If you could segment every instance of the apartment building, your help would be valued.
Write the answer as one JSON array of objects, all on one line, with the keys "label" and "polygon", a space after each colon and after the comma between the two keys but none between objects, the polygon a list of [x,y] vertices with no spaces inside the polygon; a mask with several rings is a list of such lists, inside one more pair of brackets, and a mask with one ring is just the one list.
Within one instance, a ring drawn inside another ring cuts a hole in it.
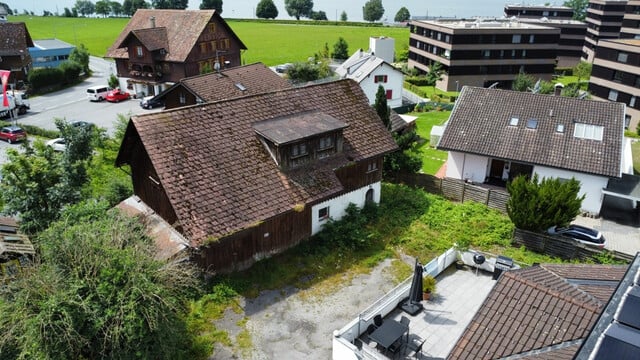
[{"label": "apartment building", "polygon": [[590,80],[588,89],[594,99],[626,103],[625,127],[635,130],[640,122],[640,39],[615,39],[613,40],[600,40],[596,48]]},{"label": "apartment building", "polygon": [[640,0],[629,0],[626,5],[620,32],[620,38],[625,38],[640,39]]},{"label": "apartment building", "polygon": [[593,62],[596,45],[600,39],[614,39],[619,38],[627,0],[589,0],[585,22],[587,23],[587,32],[583,49],[582,59],[589,62]]},{"label": "apartment building", "polygon": [[554,70],[560,33],[560,29],[547,26],[525,23],[513,19],[471,20],[458,19],[456,20],[411,20],[410,25],[409,58],[408,67],[417,69],[421,73],[427,73],[432,63],[439,62],[444,70],[442,80],[437,82],[436,87],[446,91],[457,91],[465,85],[487,87],[495,84],[502,88],[510,88],[515,77],[522,72],[544,80],[550,80]]},{"label": "apartment building", "polygon": [[520,19],[539,19],[543,17],[555,20],[572,20],[575,11],[572,8],[564,6],[548,5],[537,5],[515,4],[506,4],[504,8],[504,13],[505,17],[509,18],[514,16]]}]

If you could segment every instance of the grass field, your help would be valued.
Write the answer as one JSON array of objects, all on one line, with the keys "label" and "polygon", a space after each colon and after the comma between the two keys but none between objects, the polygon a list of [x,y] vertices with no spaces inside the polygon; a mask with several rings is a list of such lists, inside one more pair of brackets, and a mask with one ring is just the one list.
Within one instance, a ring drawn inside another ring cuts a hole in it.
[{"label": "grass field", "polygon": [[[327,43],[331,52],[336,41],[341,36],[348,42],[350,54],[359,48],[368,49],[370,36],[385,36],[395,38],[396,54],[408,46],[409,28],[395,27],[377,27],[289,24],[229,20],[228,24],[248,48],[243,55],[243,60],[246,64],[261,62],[269,66],[287,62],[303,61],[317,52]],[[102,57],[128,23],[128,18],[108,18],[104,19],[24,16],[16,16],[11,19],[16,22],[22,21],[26,23],[32,39],[40,39],[57,38],[75,45],[84,44],[92,55]]]},{"label": "grass field", "polygon": [[434,149],[430,143],[430,134],[431,130],[434,125],[441,125],[448,120],[451,111],[430,111],[432,112],[418,113],[411,113],[411,115],[418,116],[416,120],[417,133],[423,141],[419,143],[418,148],[423,160],[422,171],[424,173],[433,175],[437,172],[447,159],[447,152]]}]

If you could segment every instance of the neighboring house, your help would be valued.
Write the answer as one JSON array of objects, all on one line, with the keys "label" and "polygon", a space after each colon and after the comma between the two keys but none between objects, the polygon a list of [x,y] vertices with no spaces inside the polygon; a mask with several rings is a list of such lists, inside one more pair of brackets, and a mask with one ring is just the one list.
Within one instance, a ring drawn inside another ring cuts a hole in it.
[{"label": "neighboring house", "polygon": [[505,4],[504,9],[504,15],[508,18],[514,16],[521,19],[537,19],[544,18],[556,20],[572,20],[574,12],[572,8],[564,6],[551,5],[548,3],[543,5],[512,4]]},{"label": "neighboring house", "polygon": [[27,75],[31,68],[32,61],[28,48],[35,46],[24,22],[7,22],[5,23],[0,23],[0,69],[12,71],[9,82],[15,84],[18,82],[27,80]]},{"label": "neighboring house", "polygon": [[465,85],[487,87],[495,83],[502,88],[510,88],[513,81],[521,72],[543,80],[551,80],[556,64],[557,51],[560,35],[560,29],[552,27],[521,22],[516,19],[471,20],[457,19],[441,20],[411,20],[410,25],[409,54],[408,63],[409,68],[415,68],[421,73],[427,73],[434,62],[442,63],[442,80],[437,82],[436,87],[445,91],[457,91]]},{"label": "neighboring house", "polygon": [[589,0],[585,21],[587,24],[587,34],[584,45],[582,59],[589,62],[593,61],[595,50],[599,40],[606,39],[614,39],[619,37],[626,6],[627,0]]},{"label": "neighboring house", "polygon": [[637,359],[640,353],[640,322],[639,318],[640,310],[640,286],[639,282],[640,276],[640,255],[636,254],[635,258],[629,266],[620,283],[586,339],[583,340],[579,349],[573,359],[579,360],[630,359]]},{"label": "neighboring house", "polygon": [[635,130],[640,122],[640,39],[617,39],[615,40],[600,40],[596,48],[588,89],[594,99],[614,101],[626,104],[625,127]]},{"label": "neighboring house", "polygon": [[540,178],[578,179],[581,184],[580,195],[586,195],[582,205],[583,211],[599,215],[604,194],[603,189],[607,187],[609,180],[622,178],[624,117],[625,104],[512,91],[471,87],[464,87],[446,125],[437,148],[448,151],[446,177],[479,183],[489,183],[501,185],[519,175],[531,176],[536,173]]},{"label": "neighboring house", "polygon": [[626,5],[622,23],[620,31],[620,38],[625,39],[640,39],[640,0],[629,0]]},{"label": "neighboring house", "polygon": [[334,71],[342,78],[354,79],[361,87],[367,96],[370,104],[374,104],[378,87],[382,85],[385,90],[387,103],[391,108],[396,108],[402,106],[403,74],[389,63],[378,57],[371,51],[363,51],[361,48]]},{"label": "neighboring house", "polygon": [[138,9],[114,43],[107,51],[105,56],[115,59],[117,71],[121,86],[136,94],[149,95],[156,95],[183,78],[193,76],[219,68],[228,68],[241,65],[241,53],[246,47],[224,20],[215,10],[170,10]]},{"label": "neighboring house", "polygon": [[509,358],[526,359],[548,359],[567,360],[572,359],[598,319],[627,270],[627,266],[608,265],[558,264],[544,264],[522,269],[504,272],[454,347],[448,358],[453,360],[464,359],[476,360]]},{"label": "neighboring house", "polygon": [[116,162],[117,166],[130,165],[135,195],[185,237],[191,247],[192,260],[213,272],[243,269],[257,261],[295,245],[318,232],[329,219],[341,219],[349,202],[362,207],[368,201],[378,202],[380,198],[383,156],[398,148],[358,85],[353,80],[340,80],[335,82],[276,91],[131,117]]},{"label": "neighboring house", "polygon": [[33,61],[33,68],[46,67],[57,67],[63,62],[68,60],[70,54],[75,48],[75,46],[58,39],[44,39],[40,40],[34,40],[34,46],[28,49]]},{"label": "neighboring house", "polygon": [[165,109],[169,109],[201,103],[252,95],[267,92],[291,88],[292,86],[289,82],[261,63],[253,64],[231,68],[216,72],[184,78],[156,97],[163,99]]}]

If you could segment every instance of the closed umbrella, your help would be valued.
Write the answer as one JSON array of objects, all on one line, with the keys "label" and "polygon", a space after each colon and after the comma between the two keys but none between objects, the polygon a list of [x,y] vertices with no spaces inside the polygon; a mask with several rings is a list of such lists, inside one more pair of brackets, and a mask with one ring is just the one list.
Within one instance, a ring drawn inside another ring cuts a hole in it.
[{"label": "closed umbrella", "polygon": [[401,307],[403,310],[411,315],[415,315],[415,314],[423,309],[423,307],[421,303],[422,299],[423,285],[423,266],[419,262],[417,258],[414,269],[414,273],[408,299],[403,304]]}]

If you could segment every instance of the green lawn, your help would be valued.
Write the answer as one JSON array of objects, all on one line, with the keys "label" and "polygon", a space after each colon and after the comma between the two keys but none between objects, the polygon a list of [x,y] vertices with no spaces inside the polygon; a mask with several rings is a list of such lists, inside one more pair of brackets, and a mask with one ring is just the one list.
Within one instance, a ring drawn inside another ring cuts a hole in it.
[{"label": "green lawn", "polygon": [[[243,54],[243,60],[246,64],[262,62],[269,66],[287,62],[303,61],[316,53],[327,43],[331,52],[339,37],[343,37],[349,45],[349,54],[360,48],[369,49],[369,36],[385,36],[395,38],[396,54],[408,45],[409,32],[407,27],[378,27],[294,24],[272,23],[227,20],[229,25],[248,48]],[[14,16],[11,21],[24,21],[33,39],[57,38],[75,45],[84,44],[92,55],[102,57],[128,22],[128,18],[108,18],[104,19],[24,16]]]},{"label": "green lawn", "polygon": [[639,175],[640,173],[640,141],[633,141],[631,146],[632,150],[633,166],[634,170],[634,174]]},{"label": "green lawn", "polygon": [[448,120],[451,111],[430,111],[432,112],[418,113],[410,113],[410,115],[418,116],[416,123],[417,133],[421,139],[418,146],[418,149],[421,154],[423,159],[422,172],[433,175],[437,172],[447,159],[447,153],[444,151],[437,150],[430,145],[430,134],[431,130],[434,125],[441,125]]}]

